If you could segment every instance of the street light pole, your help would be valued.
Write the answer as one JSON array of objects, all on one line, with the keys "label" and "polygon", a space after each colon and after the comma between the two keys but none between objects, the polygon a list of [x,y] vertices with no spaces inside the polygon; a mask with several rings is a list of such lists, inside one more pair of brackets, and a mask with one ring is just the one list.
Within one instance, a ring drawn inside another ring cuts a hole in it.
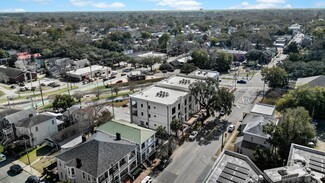
[{"label": "street light pole", "polygon": [[25,149],[28,161],[29,164],[28,164],[30,167],[31,174],[32,172],[31,163],[30,162],[29,153],[27,148],[27,144],[26,143],[27,139],[24,138],[24,141]]}]

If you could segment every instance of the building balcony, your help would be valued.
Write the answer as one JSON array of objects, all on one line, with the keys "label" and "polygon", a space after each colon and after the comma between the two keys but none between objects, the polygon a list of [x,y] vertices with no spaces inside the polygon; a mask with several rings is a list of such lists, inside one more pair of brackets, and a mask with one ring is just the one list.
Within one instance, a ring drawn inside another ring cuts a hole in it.
[{"label": "building balcony", "polygon": [[8,128],[3,128],[3,132],[4,134],[8,134],[13,133],[13,129],[10,127],[6,127]]}]

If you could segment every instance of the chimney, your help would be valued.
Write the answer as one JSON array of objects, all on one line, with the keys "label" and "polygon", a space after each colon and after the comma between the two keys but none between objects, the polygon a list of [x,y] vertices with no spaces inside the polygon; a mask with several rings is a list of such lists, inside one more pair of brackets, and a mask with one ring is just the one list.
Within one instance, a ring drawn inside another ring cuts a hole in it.
[{"label": "chimney", "polygon": [[82,163],[80,158],[76,158],[76,165],[77,163],[76,168],[81,168],[82,167]]},{"label": "chimney", "polygon": [[118,140],[116,141],[121,140],[121,134],[120,133],[116,133],[116,140]]}]

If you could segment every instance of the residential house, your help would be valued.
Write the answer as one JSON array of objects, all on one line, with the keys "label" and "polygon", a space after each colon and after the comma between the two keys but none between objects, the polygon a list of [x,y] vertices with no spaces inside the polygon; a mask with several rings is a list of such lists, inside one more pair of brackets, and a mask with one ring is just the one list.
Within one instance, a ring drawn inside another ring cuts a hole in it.
[{"label": "residential house", "polygon": [[[152,129],[156,129],[160,126],[165,126],[168,133],[172,133],[170,129],[170,124],[173,119],[179,119],[184,123],[191,118],[191,115],[199,111],[200,107],[198,103],[190,93],[189,88],[189,84],[199,81],[203,81],[208,77],[199,76],[195,75],[176,75],[159,82],[152,86],[140,92],[134,94],[130,96],[131,123],[132,122],[142,126]],[[210,74],[205,75],[209,77],[217,77],[216,75]]]},{"label": "residential house", "polygon": [[15,128],[15,124],[17,124],[20,120],[35,116],[38,113],[35,111],[36,110],[32,108],[30,109],[20,111],[7,115],[1,119],[2,127],[3,125],[2,133],[4,137],[4,140],[2,144],[5,145],[13,141],[17,138],[17,136]]},{"label": "residential house", "polygon": [[41,144],[46,141],[44,140],[48,137],[58,132],[57,122],[56,121],[56,117],[51,115],[40,114],[35,116],[31,116],[27,118],[19,120],[15,125],[16,134],[18,138],[22,136],[28,136],[29,138],[29,144],[32,146],[36,146]]},{"label": "residential house", "polygon": [[263,126],[267,124],[277,124],[278,120],[272,116],[261,115],[259,114],[253,114],[253,113],[246,116],[242,123],[245,124],[244,128],[242,132],[242,136],[239,136],[236,141],[234,145],[235,147],[234,151],[247,156],[251,159],[254,160],[254,153],[256,149],[259,145],[260,148],[268,149],[272,147],[268,140],[271,136],[263,132]]},{"label": "residential house", "polygon": [[12,68],[6,67],[8,68],[0,67],[0,73],[2,73],[8,77],[8,83],[18,83],[26,81],[35,80],[37,80],[37,74],[33,72],[26,72],[18,69]]},{"label": "residential house", "polygon": [[124,141],[125,140],[128,141],[137,145],[137,149],[138,161],[140,163],[149,158],[155,151],[155,145],[156,141],[155,136],[155,131],[145,128],[139,126],[133,123],[128,122],[123,120],[117,120],[113,119],[113,120],[102,125],[97,128],[96,131],[102,132],[108,134],[113,137],[116,137],[118,133]]},{"label": "residential house", "polygon": [[296,82],[296,88],[300,86],[307,85],[311,87],[325,87],[325,75],[320,75],[318,76],[314,76],[302,78],[298,78],[298,80]]},{"label": "residential house", "polygon": [[247,156],[237,153],[226,150],[227,151],[223,151],[208,174],[203,182],[206,183],[254,183],[263,183],[265,182],[263,173]]},{"label": "residential house", "polygon": [[90,63],[88,59],[83,59],[79,60],[76,60],[72,62],[72,68],[73,70],[82,68],[86,67],[90,65]]},{"label": "residential house", "polygon": [[67,181],[71,183],[100,183],[104,182],[108,183],[113,182],[124,182],[125,180],[129,180],[129,174],[138,166],[137,157],[136,145],[123,140],[118,136],[115,138],[111,138],[107,135],[103,133],[96,133],[92,138],[92,139],[76,146],[56,156],[59,177],[60,181]]}]

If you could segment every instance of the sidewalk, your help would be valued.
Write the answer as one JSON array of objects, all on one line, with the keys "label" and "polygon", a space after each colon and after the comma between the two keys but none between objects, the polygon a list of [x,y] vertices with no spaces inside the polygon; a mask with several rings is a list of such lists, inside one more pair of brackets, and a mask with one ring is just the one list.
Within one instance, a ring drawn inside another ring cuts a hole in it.
[{"label": "sidewalk", "polygon": [[25,171],[32,175],[37,175],[35,176],[41,177],[42,175],[42,174],[28,165],[27,165],[19,160],[16,160],[11,163],[15,164],[19,164],[24,170]]}]

